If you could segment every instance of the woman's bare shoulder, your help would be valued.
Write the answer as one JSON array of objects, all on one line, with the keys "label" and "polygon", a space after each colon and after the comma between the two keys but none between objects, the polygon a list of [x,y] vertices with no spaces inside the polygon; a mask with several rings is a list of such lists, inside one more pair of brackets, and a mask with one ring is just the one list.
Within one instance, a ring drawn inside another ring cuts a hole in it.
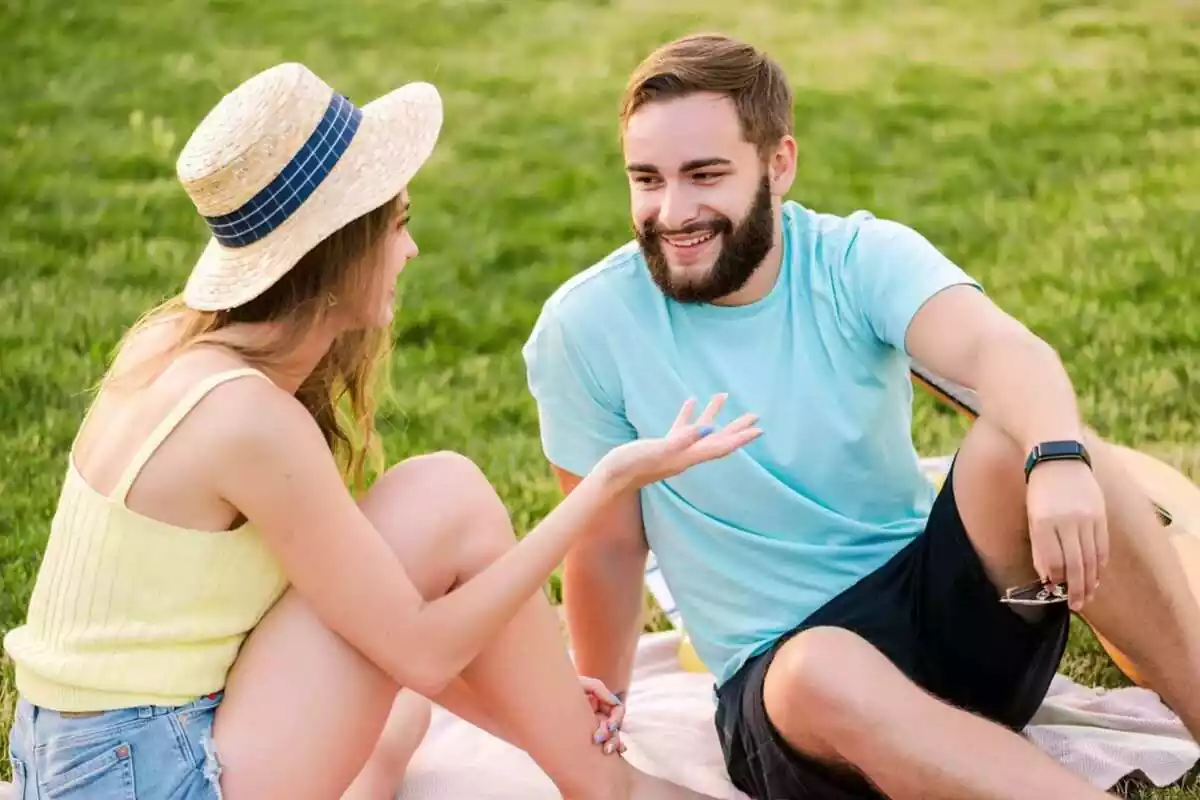
[{"label": "woman's bare shoulder", "polygon": [[196,423],[186,427],[203,429],[204,448],[214,455],[226,454],[234,459],[245,446],[260,447],[277,437],[286,440],[320,436],[316,422],[294,393],[276,383],[261,369],[249,363],[231,349],[213,344],[190,345],[180,350],[174,349],[180,334],[178,322],[167,318],[143,329],[130,338],[114,360],[111,375],[118,385],[118,395],[127,387],[135,390],[150,388],[152,393],[165,399],[164,406],[177,402],[195,387],[220,374],[241,372],[248,368],[256,369],[260,375],[246,374],[221,382],[207,391],[189,414]]},{"label": "woman's bare shoulder", "polygon": [[226,383],[219,392],[214,392],[208,416],[219,426],[218,434],[224,444],[223,450],[231,459],[243,458],[249,450],[286,456],[297,454],[298,448],[310,447],[317,443],[323,448],[324,440],[316,421],[296,396],[264,376],[249,376]]},{"label": "woman's bare shoulder", "polygon": [[285,390],[259,378],[234,381],[212,409],[209,418],[218,420],[219,430],[214,432],[219,443],[214,449],[210,477],[219,496],[261,526],[275,531],[290,530],[328,512],[328,502],[344,503],[349,496],[335,459],[315,419],[297,398]]}]

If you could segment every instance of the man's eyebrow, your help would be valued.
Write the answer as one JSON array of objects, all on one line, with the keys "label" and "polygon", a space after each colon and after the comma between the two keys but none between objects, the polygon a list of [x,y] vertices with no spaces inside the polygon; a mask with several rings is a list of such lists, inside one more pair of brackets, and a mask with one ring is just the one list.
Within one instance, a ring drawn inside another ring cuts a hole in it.
[{"label": "man's eyebrow", "polygon": [[[717,166],[731,166],[733,162],[728,159],[717,157],[710,158],[694,159],[684,163],[681,167],[681,172],[688,172],[708,167]],[[653,173],[658,173],[658,169],[655,165],[647,163],[631,163],[626,166],[626,172]]]},{"label": "man's eyebrow", "polygon": [[695,159],[684,163],[682,167],[681,171],[688,172],[707,167],[716,166],[731,166],[733,162],[728,159],[716,157],[711,158]]}]

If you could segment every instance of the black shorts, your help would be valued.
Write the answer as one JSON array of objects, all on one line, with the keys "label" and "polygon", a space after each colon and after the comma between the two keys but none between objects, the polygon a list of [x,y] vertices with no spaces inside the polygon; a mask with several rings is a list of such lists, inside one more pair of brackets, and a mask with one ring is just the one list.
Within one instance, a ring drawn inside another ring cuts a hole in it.
[{"label": "black shorts", "polygon": [[1036,623],[1027,622],[1002,603],[966,533],[952,491],[952,469],[932,508],[926,530],[882,567],[824,605],[765,652],[751,659],[718,690],[716,724],[728,771],[735,786],[757,800],[871,798],[882,797],[859,773],[806,757],[789,746],[768,719],[763,700],[764,677],[775,653],[792,635],[820,625],[848,629],[876,647],[912,681],[941,699],[1019,732],[1028,723],[1044,699],[1067,645],[1070,615],[1065,603],[1052,605]]}]

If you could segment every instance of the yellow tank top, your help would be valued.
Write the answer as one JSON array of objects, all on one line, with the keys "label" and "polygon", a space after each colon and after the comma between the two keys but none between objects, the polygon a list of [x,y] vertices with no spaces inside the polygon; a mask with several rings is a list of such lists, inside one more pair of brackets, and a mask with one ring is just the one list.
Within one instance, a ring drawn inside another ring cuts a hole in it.
[{"label": "yellow tank top", "polygon": [[248,367],[212,375],[189,391],[147,438],[110,495],[99,494],[84,481],[71,455],[51,531],[30,601],[26,622],[5,635],[4,648],[14,662],[16,689],[30,703],[62,711],[95,711],[140,705],[178,705],[221,689],[243,641],[288,586],[280,565],[250,523],[229,531],[201,531],[170,525],[136,513],[125,505],[126,495],[143,466],[178,423],[215,385],[246,375],[266,376]]}]

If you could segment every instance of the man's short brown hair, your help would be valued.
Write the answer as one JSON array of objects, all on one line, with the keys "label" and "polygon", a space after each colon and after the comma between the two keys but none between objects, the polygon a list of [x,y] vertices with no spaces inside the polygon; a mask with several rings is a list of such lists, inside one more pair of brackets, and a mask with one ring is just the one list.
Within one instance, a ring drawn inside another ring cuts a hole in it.
[{"label": "man's short brown hair", "polygon": [[621,101],[620,114],[622,129],[637,110],[647,103],[678,98],[695,93],[710,92],[728,97],[736,108],[744,137],[765,156],[786,135],[794,131],[793,94],[782,67],[765,53],[750,45],[720,34],[695,34],[672,41],[652,52],[631,74]]}]

